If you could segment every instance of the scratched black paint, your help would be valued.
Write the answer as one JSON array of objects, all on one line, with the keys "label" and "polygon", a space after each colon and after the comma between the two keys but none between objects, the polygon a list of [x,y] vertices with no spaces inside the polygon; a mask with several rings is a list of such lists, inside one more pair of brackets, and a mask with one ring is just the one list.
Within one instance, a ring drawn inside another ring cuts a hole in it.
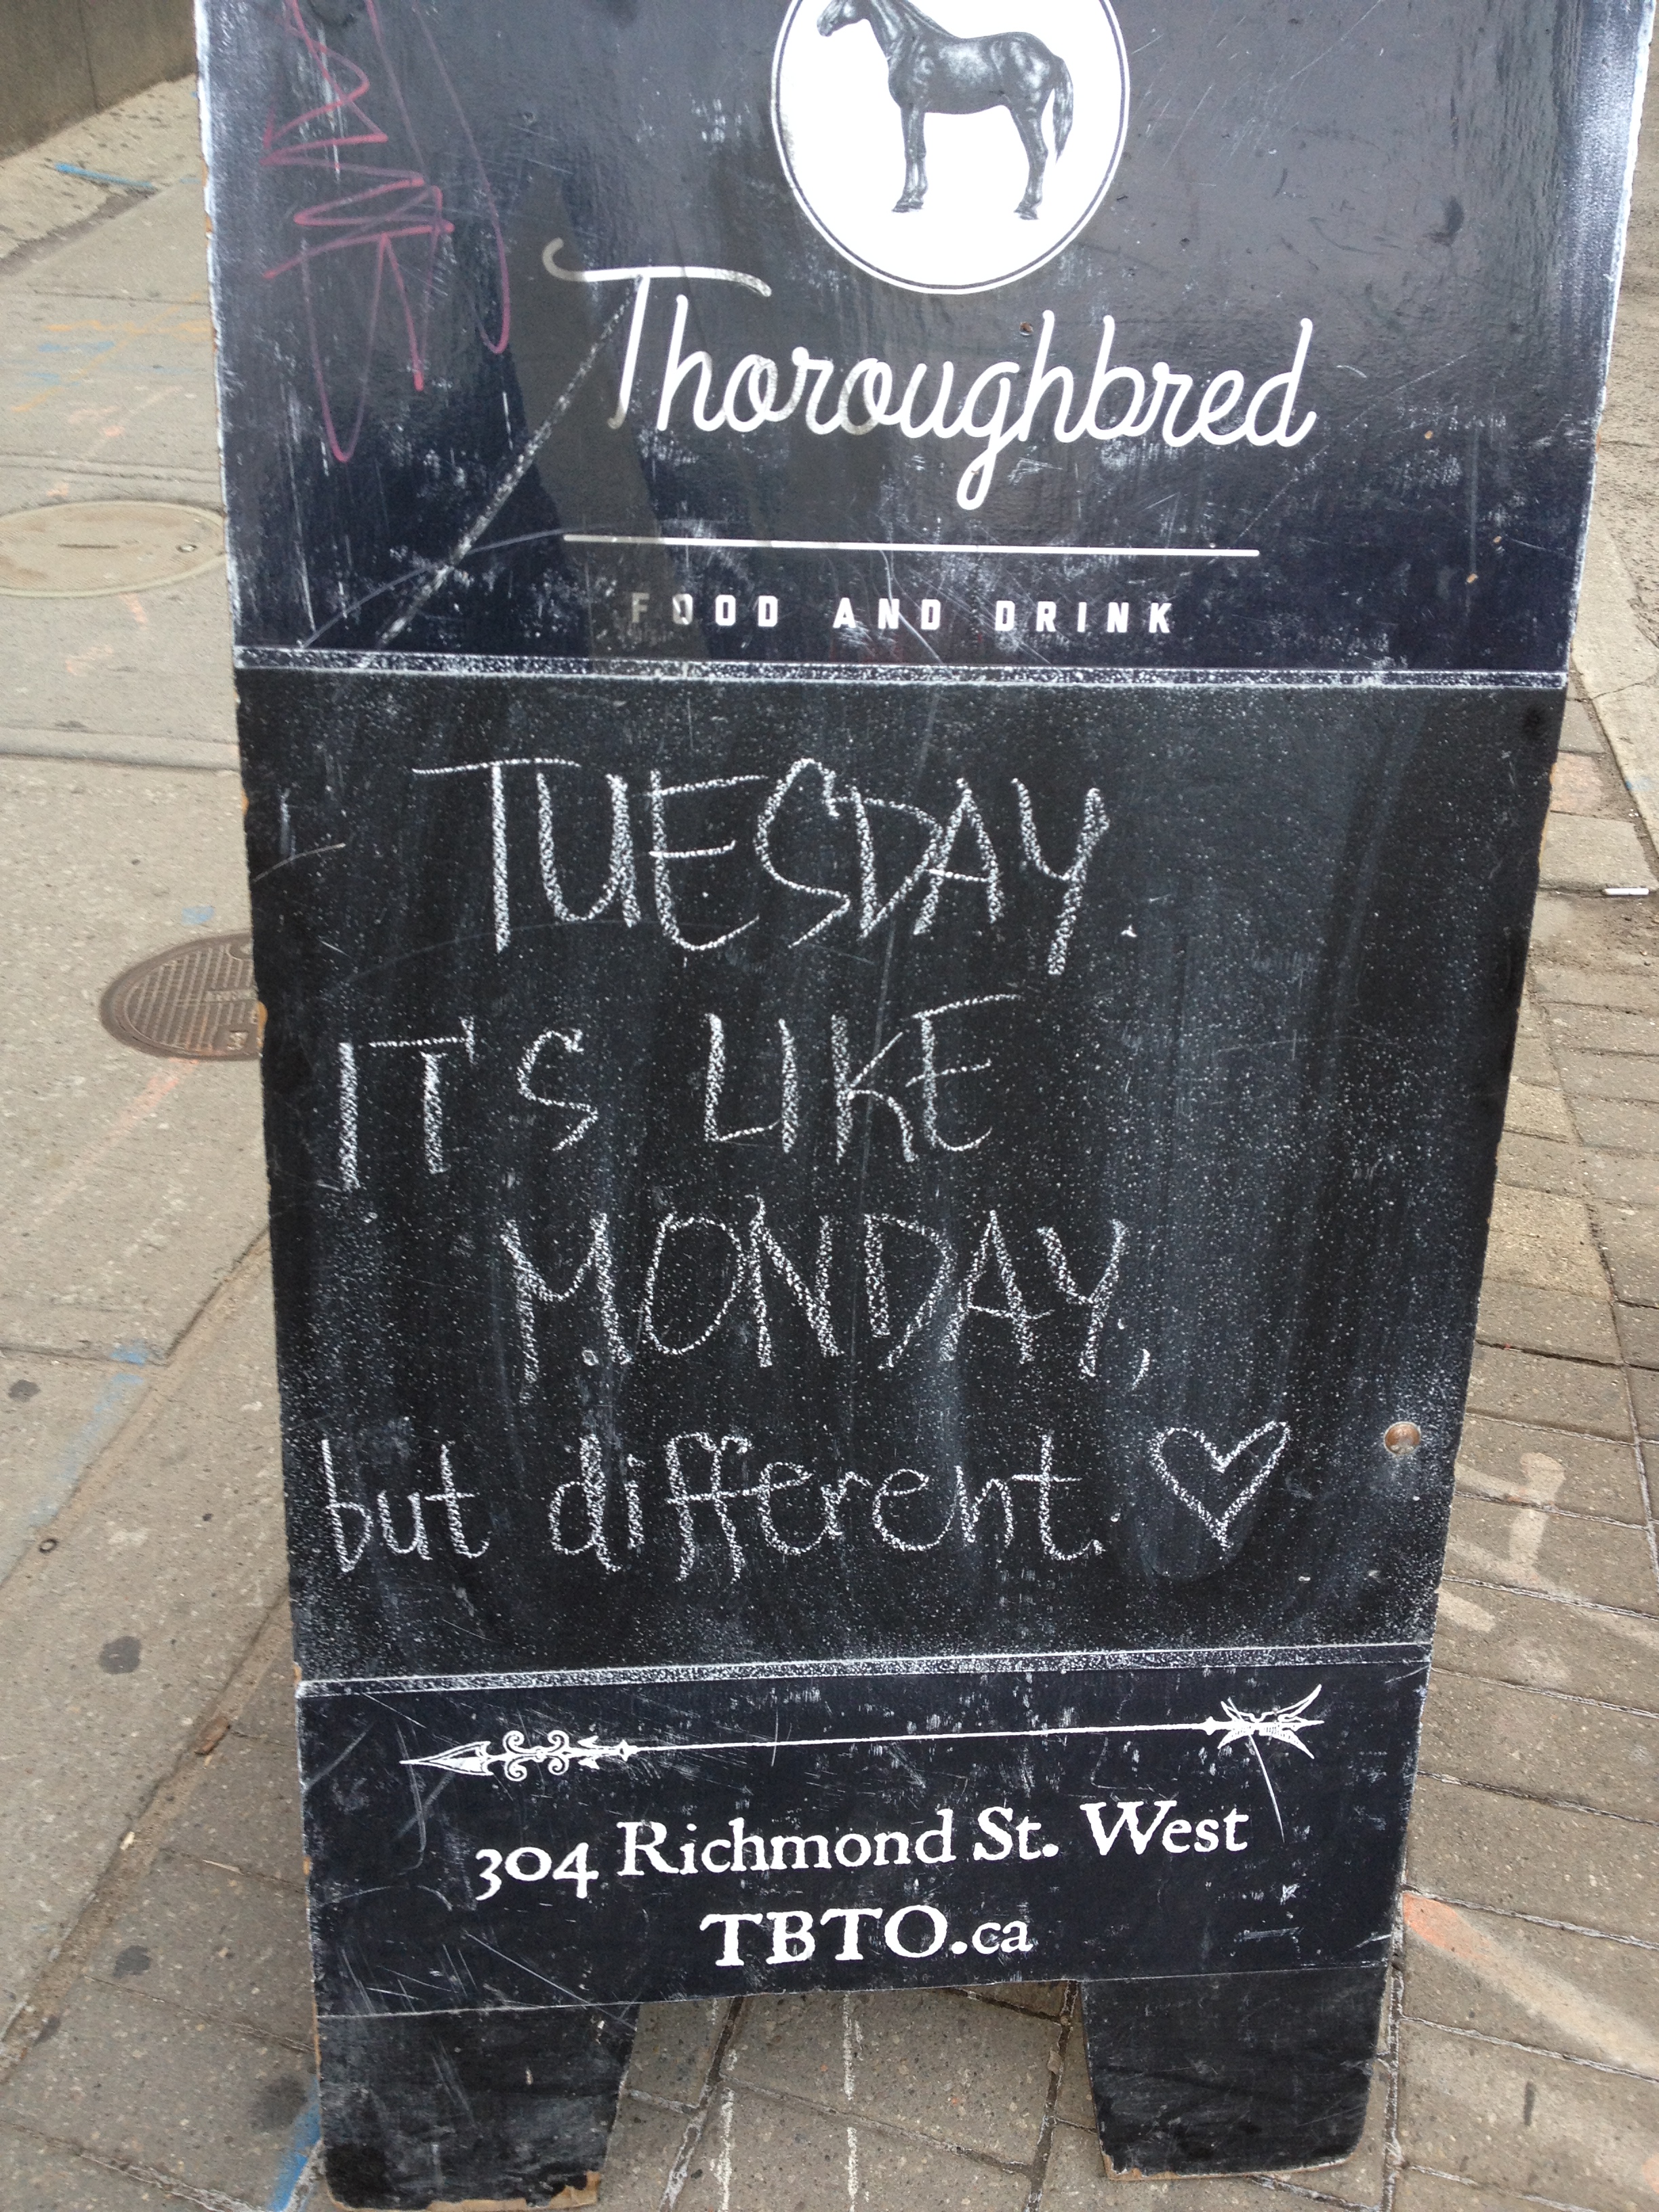
[{"label": "scratched black paint", "polygon": [[[550,2195],[598,2166],[638,2000],[690,1993],[1080,1976],[1103,2143],[1119,2166],[1216,2172],[1343,2155],[1362,2118],[1611,325],[1642,5],[1437,6],[1119,8],[1130,94],[1124,155],[1099,209],[1057,258],[1000,289],[943,297],[875,281],[831,246],[791,191],[769,111],[783,3],[214,0],[205,43],[215,268],[267,1124],[329,2178],[345,2203]],[[1060,438],[1054,386],[1000,453],[979,439],[704,426],[664,386],[678,293],[717,397],[743,356],[910,371],[950,361],[1017,415],[1046,368],[1165,363],[1191,392],[1135,436]],[[724,1833],[920,1836],[951,1808],[956,1851],[881,1868],[621,1873],[627,1821],[680,1853]],[[1283,399],[1282,441],[1168,436],[1227,370]],[[1168,1802],[1171,1838],[1099,1850],[1083,1810]],[[1031,1848],[975,1861],[984,1808]],[[869,1904],[860,1955],[836,1953],[835,1909]],[[592,1881],[553,1869],[585,1837]]]}]

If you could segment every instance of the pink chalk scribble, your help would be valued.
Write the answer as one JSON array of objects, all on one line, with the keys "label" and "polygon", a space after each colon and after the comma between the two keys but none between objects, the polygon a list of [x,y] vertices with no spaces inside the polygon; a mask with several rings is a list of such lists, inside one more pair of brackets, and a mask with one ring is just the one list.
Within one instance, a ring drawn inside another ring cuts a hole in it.
[{"label": "pink chalk scribble", "polygon": [[[283,0],[286,29],[302,44],[326,99],[284,121],[270,118],[264,131],[260,161],[264,167],[323,170],[337,189],[334,196],[298,210],[290,219],[303,240],[298,252],[264,272],[268,280],[298,272],[318,398],[330,452],[343,465],[355,453],[367,413],[372,364],[388,279],[394,294],[413,390],[425,390],[428,334],[441,254],[455,233],[441,188],[417,167],[369,157],[362,149],[392,147],[392,135],[368,111],[374,84],[361,65],[329,48],[325,35],[309,28],[298,0]],[[372,273],[362,314],[355,408],[349,429],[342,437],[325,356],[325,313],[313,274],[328,256],[372,256]],[[506,248],[497,208],[470,126],[420,7],[407,11],[416,25],[467,149],[494,240],[501,302],[497,329],[477,333],[489,353],[502,354],[510,335],[510,298]],[[404,139],[416,164],[424,164],[419,139],[386,38],[378,0],[366,0],[367,16],[384,70],[385,94],[400,118]]]}]

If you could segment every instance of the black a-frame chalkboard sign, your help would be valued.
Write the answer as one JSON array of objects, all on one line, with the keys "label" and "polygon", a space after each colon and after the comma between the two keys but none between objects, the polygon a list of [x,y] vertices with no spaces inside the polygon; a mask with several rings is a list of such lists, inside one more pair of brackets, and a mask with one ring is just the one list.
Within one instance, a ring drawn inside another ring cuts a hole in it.
[{"label": "black a-frame chalkboard sign", "polygon": [[545,2197],[595,2178],[642,1999],[1079,1978],[1103,2145],[1116,2166],[1208,2173],[1340,2157],[1357,2138],[1382,1979],[1547,784],[1559,726],[1647,21],[1644,0],[1162,6],[1126,0],[207,0],[202,23],[242,738],[249,806],[328,2178],[345,2205]]}]

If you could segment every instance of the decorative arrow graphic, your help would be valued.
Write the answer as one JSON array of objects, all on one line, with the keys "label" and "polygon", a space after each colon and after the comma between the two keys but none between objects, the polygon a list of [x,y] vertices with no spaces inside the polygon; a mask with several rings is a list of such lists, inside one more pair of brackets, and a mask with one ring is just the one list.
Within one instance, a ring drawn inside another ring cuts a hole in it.
[{"label": "decorative arrow graphic", "polygon": [[1260,1761],[1261,1740],[1288,1745],[1310,1759],[1314,1756],[1301,1731],[1325,1724],[1310,1713],[1323,1686],[1317,1686],[1297,1704],[1255,1714],[1228,1698],[1222,1701],[1220,1716],[1184,1722],[1046,1726],[1028,1729],[906,1732],[799,1738],[775,1737],[636,1745],[622,1739],[606,1744],[592,1735],[574,1740],[564,1729],[550,1730],[543,1741],[531,1744],[521,1731],[505,1731],[498,1751],[485,1738],[399,1762],[407,1766],[428,1767],[467,1776],[523,1782],[533,1765],[561,1777],[575,1766],[593,1772],[609,1761],[621,1766],[642,1757],[702,1753],[873,1747],[890,1744],[1039,1740],[1188,1732],[1220,1739],[1218,1748],[1248,1741]]}]

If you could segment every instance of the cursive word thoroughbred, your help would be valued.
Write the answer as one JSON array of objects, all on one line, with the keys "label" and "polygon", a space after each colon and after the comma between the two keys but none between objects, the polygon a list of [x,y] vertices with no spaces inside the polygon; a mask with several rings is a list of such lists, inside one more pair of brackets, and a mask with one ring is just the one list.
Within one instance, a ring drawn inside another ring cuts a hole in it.
[{"label": "cursive word thoroughbred", "polygon": [[817,21],[819,33],[827,38],[861,20],[870,24],[887,61],[889,91],[901,112],[906,160],[906,184],[894,211],[904,214],[921,208],[927,193],[925,122],[928,112],[967,115],[1006,106],[1019,134],[1030,165],[1027,188],[1015,211],[1021,218],[1036,219],[1049,155],[1043,133],[1043,114],[1052,95],[1055,159],[1064,151],[1073,121],[1074,90],[1068,66],[1033,34],[1018,31],[966,39],[954,38],[906,0],[830,0]]}]

